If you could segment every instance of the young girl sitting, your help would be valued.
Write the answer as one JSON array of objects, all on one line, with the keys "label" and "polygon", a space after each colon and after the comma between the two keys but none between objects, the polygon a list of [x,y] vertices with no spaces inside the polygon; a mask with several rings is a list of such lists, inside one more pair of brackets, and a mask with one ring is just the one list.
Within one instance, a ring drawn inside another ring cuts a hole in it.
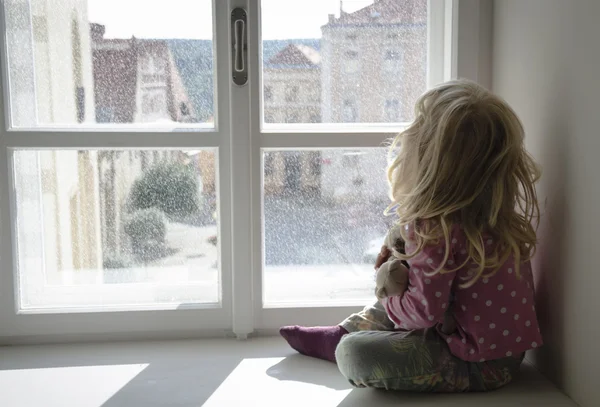
[{"label": "young girl sitting", "polygon": [[[416,106],[416,118],[410,127],[395,139],[392,148],[400,150],[388,170],[392,197],[405,243],[405,254],[400,256],[409,264],[408,288],[403,294],[386,297],[334,327],[283,327],[280,332],[293,348],[303,354],[337,362],[340,370],[354,386],[402,390],[445,392],[484,391],[500,388],[510,382],[518,370],[525,351],[542,345],[534,304],[533,278],[530,261],[535,249],[536,237],[534,227],[539,211],[534,185],[541,172],[525,149],[523,128],[516,114],[504,101],[472,82],[453,80],[423,94]],[[447,334],[441,329],[447,311],[457,327]],[[389,257],[389,251],[382,249],[376,268]]]}]

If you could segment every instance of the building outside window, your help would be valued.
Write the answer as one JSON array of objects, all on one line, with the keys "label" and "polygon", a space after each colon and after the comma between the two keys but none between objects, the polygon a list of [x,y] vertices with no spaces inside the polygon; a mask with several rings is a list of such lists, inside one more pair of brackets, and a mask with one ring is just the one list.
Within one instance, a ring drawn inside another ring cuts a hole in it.
[{"label": "building outside window", "polygon": [[359,56],[359,52],[351,50],[344,53],[344,69],[345,73],[357,73],[360,67]]},{"label": "building outside window", "polygon": [[357,104],[355,100],[351,99],[347,99],[343,101],[342,112],[342,121],[346,123],[351,123],[358,122],[358,113]]},{"label": "building outside window", "polygon": [[385,101],[384,112],[384,122],[394,123],[401,121],[401,105],[399,99],[390,99]]},{"label": "building outside window", "polygon": [[265,86],[264,89],[264,97],[265,101],[271,101],[273,98],[273,90],[271,86]]},{"label": "building outside window", "polygon": [[401,51],[394,49],[387,49],[384,54],[384,60],[383,67],[386,72],[396,72],[400,70],[401,66],[402,59],[402,55]]},{"label": "building outside window", "polygon": [[298,102],[299,98],[299,87],[294,85],[290,85],[292,86],[287,86],[285,92],[285,101],[288,102]]}]

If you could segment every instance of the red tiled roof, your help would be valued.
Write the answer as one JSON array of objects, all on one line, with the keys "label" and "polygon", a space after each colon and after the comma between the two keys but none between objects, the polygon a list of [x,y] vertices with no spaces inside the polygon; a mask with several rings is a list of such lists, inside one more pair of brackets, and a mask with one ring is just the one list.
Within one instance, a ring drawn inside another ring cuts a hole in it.
[{"label": "red tiled roof", "polygon": [[320,65],[320,55],[318,51],[311,47],[305,45],[295,44],[290,44],[284,48],[269,60],[266,64],[273,65],[298,66],[309,67],[314,67]]}]

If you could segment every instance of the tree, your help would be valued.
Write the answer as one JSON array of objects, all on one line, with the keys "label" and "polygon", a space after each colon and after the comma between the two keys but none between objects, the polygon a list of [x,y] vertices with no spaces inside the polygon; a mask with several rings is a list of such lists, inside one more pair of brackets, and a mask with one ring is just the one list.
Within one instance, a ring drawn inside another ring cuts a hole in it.
[{"label": "tree", "polygon": [[170,217],[184,217],[196,213],[199,209],[198,192],[199,188],[198,179],[191,168],[181,163],[161,163],[152,167],[133,183],[129,198],[129,207],[131,211],[153,208],[159,209]]}]

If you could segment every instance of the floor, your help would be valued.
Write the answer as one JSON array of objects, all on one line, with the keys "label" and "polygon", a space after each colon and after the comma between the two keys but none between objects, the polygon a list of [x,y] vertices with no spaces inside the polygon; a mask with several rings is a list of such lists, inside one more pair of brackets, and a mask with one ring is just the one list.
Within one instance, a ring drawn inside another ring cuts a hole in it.
[{"label": "floor", "polygon": [[380,406],[459,407],[480,406],[553,406],[576,407],[574,403],[559,391],[531,367],[525,366],[521,375],[515,383],[499,391],[486,394],[434,395],[398,393],[351,388],[333,364],[297,355],[280,338],[260,338],[241,342],[232,339],[162,342],[37,346],[0,348],[0,407],[85,407],[224,406],[265,407],[274,406],[347,407]]}]

